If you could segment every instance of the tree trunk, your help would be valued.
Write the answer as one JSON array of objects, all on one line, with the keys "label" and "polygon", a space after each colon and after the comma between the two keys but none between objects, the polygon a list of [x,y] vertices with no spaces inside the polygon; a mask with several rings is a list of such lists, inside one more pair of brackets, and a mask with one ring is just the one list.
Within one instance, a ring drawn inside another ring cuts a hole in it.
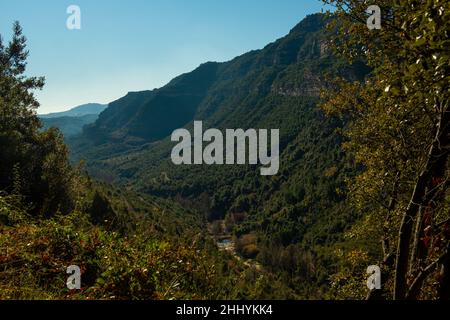
[{"label": "tree trunk", "polygon": [[441,177],[446,165],[448,154],[449,113],[444,106],[439,119],[434,140],[429,151],[425,166],[417,180],[408,206],[403,216],[399,232],[399,238],[397,250],[394,289],[394,299],[399,300],[405,299],[407,292],[407,276],[413,227],[420,207],[426,205],[427,193],[426,195],[427,186],[431,184],[431,179],[436,176]]},{"label": "tree trunk", "polygon": [[[409,274],[413,274],[416,269],[420,268],[420,261],[419,262],[421,256],[420,251],[420,244],[421,238],[423,235],[423,217],[424,207],[420,207],[416,221],[416,225],[414,233],[413,246],[411,254],[411,258],[409,264]],[[419,263],[417,266],[416,262]]]}]

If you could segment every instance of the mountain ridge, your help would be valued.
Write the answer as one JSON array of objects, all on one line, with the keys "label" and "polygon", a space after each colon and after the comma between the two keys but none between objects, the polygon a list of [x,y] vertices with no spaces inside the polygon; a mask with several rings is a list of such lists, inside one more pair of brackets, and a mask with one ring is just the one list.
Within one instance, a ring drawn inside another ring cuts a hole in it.
[{"label": "mountain ridge", "polygon": [[[344,155],[340,149],[342,139],[337,131],[346,124],[339,119],[327,118],[317,106],[320,100],[320,88],[327,88],[326,74],[336,74],[361,82],[369,70],[363,63],[348,64],[336,58],[324,48],[327,19],[322,13],[308,16],[283,37],[259,50],[252,51],[223,63],[206,62],[192,72],[181,75],[159,89],[130,94],[112,103],[96,122],[86,127],[82,135],[70,141],[73,161],[86,159],[89,172],[98,178],[110,182],[117,182],[128,188],[181,202],[185,207],[194,209],[212,223],[220,221],[234,237],[238,253],[247,258],[256,259],[267,268],[284,274],[285,268],[276,256],[294,250],[314,257],[313,266],[321,271],[298,273],[296,277],[285,277],[290,286],[307,290],[301,282],[317,283],[316,288],[325,284],[331,261],[321,261],[320,253],[342,240],[342,234],[358,217],[344,205],[345,179],[355,170],[344,161]],[[229,128],[253,128],[280,129],[280,172],[274,177],[260,177],[256,166],[175,166],[170,159],[171,148],[175,145],[168,139],[173,130],[184,127],[191,130],[194,120],[202,120],[205,129],[212,127],[222,130]],[[298,264],[308,264],[299,257]],[[316,293],[308,292],[308,296],[320,296]]]},{"label": "mountain ridge", "polygon": [[[186,91],[186,82],[198,80],[197,75],[203,76],[199,89],[214,89],[217,82],[232,82],[238,77],[246,76],[251,77],[251,72],[256,68],[262,69],[272,67],[283,68],[304,57],[316,54],[321,51],[321,47],[315,42],[309,43],[310,48],[309,52],[294,50],[301,49],[305,40],[304,33],[309,32],[318,32],[317,25],[322,17],[321,15],[310,15],[298,24],[285,36],[258,50],[254,50],[226,62],[206,62],[191,72],[185,73],[175,78],[162,88],[137,92],[130,92],[125,96],[113,102],[109,106],[96,122],[86,128],[86,136],[95,137],[94,144],[99,145],[106,143],[109,139],[122,142],[128,140],[131,146],[139,145],[158,140],[167,136],[175,129],[183,126],[196,117],[208,117],[213,111],[218,102],[208,104],[202,97],[202,92],[197,90],[197,96],[191,95],[191,102],[181,92]],[[170,124],[165,128],[158,127],[161,123]],[[197,89],[192,86],[187,86],[190,92]],[[183,106],[183,108],[172,105],[174,103]],[[175,98],[174,93],[178,91],[179,96]],[[154,125],[154,131],[147,128]],[[173,114],[179,111],[183,114]],[[318,95],[317,88],[314,95]],[[227,93],[222,91],[221,96]],[[289,89],[285,93],[289,94]]]},{"label": "mountain ridge", "polygon": [[96,103],[88,103],[70,109],[66,111],[54,113],[39,115],[38,116],[42,124],[43,129],[45,130],[51,127],[56,127],[63,133],[66,139],[82,133],[83,127],[96,121],[100,113],[104,111],[108,106]]},{"label": "mountain ridge", "polygon": [[54,118],[63,117],[69,117],[73,116],[74,117],[87,115],[94,114],[100,114],[101,112],[107,108],[107,104],[91,103],[86,103],[88,104],[84,104],[71,108],[66,111],[50,113],[46,114],[38,114],[38,116],[42,119]]}]

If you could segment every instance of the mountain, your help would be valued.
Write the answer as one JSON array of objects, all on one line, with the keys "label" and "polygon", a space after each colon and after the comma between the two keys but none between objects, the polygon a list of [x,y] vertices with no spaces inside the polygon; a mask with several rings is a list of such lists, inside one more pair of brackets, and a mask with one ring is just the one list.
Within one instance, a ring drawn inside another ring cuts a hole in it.
[{"label": "mountain", "polygon": [[[293,291],[273,277],[271,273],[258,270],[235,256],[218,248],[213,238],[204,227],[204,219],[199,215],[172,201],[151,196],[96,181],[86,174],[81,166],[70,166],[68,150],[58,130],[42,130],[41,122],[34,111],[38,102],[33,95],[34,91],[42,88],[43,81],[26,75],[25,68],[28,52],[20,24],[15,21],[11,39],[6,45],[0,44],[0,268],[0,300],[176,300],[237,300],[246,297],[250,299],[295,299]],[[51,120],[65,119],[69,121],[90,115],[46,119]]]},{"label": "mountain", "polygon": [[51,127],[59,128],[66,138],[70,137],[75,136],[81,133],[84,126],[92,123],[96,121],[99,114],[107,108],[107,105],[98,104],[94,103],[90,103],[76,107],[64,112],[52,113],[44,115],[38,115],[43,125],[43,129],[47,129]]},{"label": "mountain", "polygon": [[[125,97],[111,103],[95,122],[85,127],[81,136],[69,139],[73,160],[86,159],[90,173],[104,180],[117,182],[131,189],[175,200],[205,216],[216,227],[216,233],[232,236],[238,254],[246,258],[256,259],[266,269],[272,271],[299,294],[309,298],[322,297],[335,261],[330,253],[337,244],[343,241],[343,233],[358,217],[345,204],[343,193],[345,179],[355,171],[345,160],[340,147],[342,141],[337,131],[345,125],[345,121],[326,117],[317,106],[320,100],[320,90],[330,85],[326,80],[327,75],[337,75],[360,82],[370,70],[362,63],[349,64],[336,58],[327,50],[325,26],[328,18],[318,13],[307,17],[291,30],[289,34],[259,50],[252,51],[225,63],[207,62],[191,72],[181,75],[162,88],[150,91],[128,93]],[[193,120],[203,120],[204,128],[255,128],[280,129],[280,172],[272,177],[260,177],[258,166],[209,166],[205,165],[177,166],[170,161],[170,154],[174,144],[168,139],[173,130],[183,127],[192,129]]]},{"label": "mountain", "polygon": [[40,118],[43,125],[43,129],[45,130],[51,127],[55,127],[61,130],[65,137],[69,137],[77,135],[81,133],[84,126],[95,122],[98,117],[98,114],[88,114],[80,116],[66,116],[51,118]]},{"label": "mountain", "polygon": [[70,109],[70,110],[66,111],[46,114],[39,115],[40,119],[45,119],[65,117],[80,117],[80,116],[96,114],[97,115],[107,108],[107,105],[100,104],[96,103],[91,103],[87,104],[84,104]]}]

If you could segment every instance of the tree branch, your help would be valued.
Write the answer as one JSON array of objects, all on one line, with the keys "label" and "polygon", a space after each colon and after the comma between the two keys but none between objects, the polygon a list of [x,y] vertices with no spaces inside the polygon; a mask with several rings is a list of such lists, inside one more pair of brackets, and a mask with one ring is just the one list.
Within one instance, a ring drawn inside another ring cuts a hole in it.
[{"label": "tree branch", "polygon": [[443,254],[437,259],[430,264],[425,268],[421,270],[421,271],[414,280],[409,288],[406,295],[406,299],[416,299],[418,295],[423,282],[430,273],[433,272],[437,265],[441,263],[442,261],[448,257],[450,252],[447,244],[447,248]]}]

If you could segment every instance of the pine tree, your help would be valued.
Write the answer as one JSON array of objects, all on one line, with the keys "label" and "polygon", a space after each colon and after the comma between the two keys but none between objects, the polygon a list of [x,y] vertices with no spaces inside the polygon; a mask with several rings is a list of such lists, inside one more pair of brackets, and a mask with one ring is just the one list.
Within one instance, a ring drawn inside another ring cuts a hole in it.
[{"label": "pine tree", "polygon": [[0,178],[0,189],[10,193],[22,193],[23,199],[34,206],[33,213],[38,214],[52,215],[59,210],[66,212],[71,208],[70,191],[72,171],[68,162],[68,152],[63,142],[63,136],[54,128],[45,132],[40,131],[41,125],[36,113],[39,103],[34,97],[33,90],[43,89],[45,79],[41,77],[29,77],[25,75],[28,53],[26,46],[26,39],[22,33],[22,29],[19,23],[14,22],[12,40],[5,46],[0,35]]}]

